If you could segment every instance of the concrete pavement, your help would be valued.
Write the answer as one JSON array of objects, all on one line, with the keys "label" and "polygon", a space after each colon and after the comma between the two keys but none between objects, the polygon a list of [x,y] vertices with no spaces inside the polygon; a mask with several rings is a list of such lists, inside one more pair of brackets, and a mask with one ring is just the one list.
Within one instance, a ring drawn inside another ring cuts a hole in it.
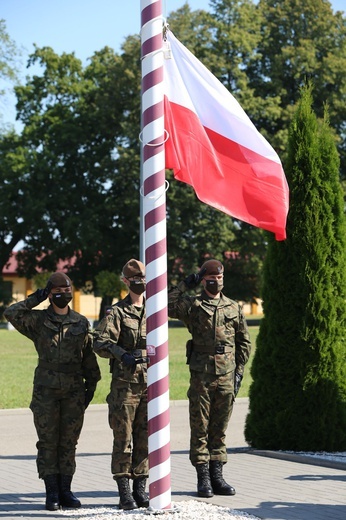
[{"label": "concrete pavement", "polygon": [[[227,441],[229,456],[228,464],[223,467],[226,480],[234,486],[237,492],[234,497],[215,496],[210,499],[199,499],[196,494],[196,473],[189,461],[188,453],[189,443],[188,401],[171,401],[171,477],[172,503],[189,500],[199,500],[251,514],[260,518],[270,520],[346,520],[346,465],[329,463],[324,467],[320,461],[299,456],[251,450],[247,445],[243,434],[245,418],[248,410],[248,398],[239,398],[236,402],[227,433]],[[26,409],[0,410],[0,519],[25,518],[35,520],[63,518],[59,512],[49,512],[44,509],[44,483],[36,477],[36,435],[30,410]],[[107,405],[90,405],[86,413],[84,425],[77,451],[77,469],[73,482],[73,490],[85,507],[111,507],[118,504],[117,488],[110,472],[112,433],[108,427]]]}]

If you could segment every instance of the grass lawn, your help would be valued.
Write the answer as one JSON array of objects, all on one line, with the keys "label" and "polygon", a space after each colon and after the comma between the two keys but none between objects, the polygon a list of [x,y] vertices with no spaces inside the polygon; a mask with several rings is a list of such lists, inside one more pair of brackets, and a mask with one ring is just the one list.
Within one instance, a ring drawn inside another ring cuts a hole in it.
[{"label": "grass lawn", "polygon": [[[1,354],[0,375],[0,408],[28,408],[31,399],[33,375],[37,362],[37,355],[32,342],[24,336],[13,330],[0,329],[0,350]],[[185,344],[190,335],[185,327],[171,327],[169,333],[170,400],[178,400],[187,399],[186,395],[189,382],[189,370],[186,364],[185,351]],[[97,357],[103,378],[98,385],[93,404],[104,403],[109,390],[111,376],[109,372],[108,360]],[[253,347],[249,362],[246,366],[243,382],[238,397],[247,397],[251,379],[249,372],[255,348],[255,341],[259,327],[255,326],[249,328]]]}]

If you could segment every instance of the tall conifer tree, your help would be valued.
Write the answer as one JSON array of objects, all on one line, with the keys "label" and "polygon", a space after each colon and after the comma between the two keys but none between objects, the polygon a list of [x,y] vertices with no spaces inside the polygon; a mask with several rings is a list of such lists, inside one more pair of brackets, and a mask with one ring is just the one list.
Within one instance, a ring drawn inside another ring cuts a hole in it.
[{"label": "tall conifer tree", "polygon": [[265,316],[261,323],[252,370],[253,381],[250,391],[250,410],[246,421],[245,436],[250,445],[256,448],[304,451],[338,451],[346,449],[346,227],[343,196],[339,179],[339,158],[327,117],[320,123],[312,110],[312,90],[309,85],[303,89],[298,107],[290,127],[288,162],[285,169],[290,189],[290,208],[287,226],[287,239],[283,242],[275,242],[271,237],[265,262],[263,295]]}]

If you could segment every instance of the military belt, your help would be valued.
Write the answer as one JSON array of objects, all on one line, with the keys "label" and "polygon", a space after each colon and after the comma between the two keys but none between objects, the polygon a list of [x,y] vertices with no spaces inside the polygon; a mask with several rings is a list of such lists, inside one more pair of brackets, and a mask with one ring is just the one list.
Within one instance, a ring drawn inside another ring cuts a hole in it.
[{"label": "military belt", "polygon": [[211,355],[222,354],[230,352],[233,350],[233,347],[225,345],[217,345],[213,347],[211,346],[204,345],[200,345],[193,343],[193,351],[203,353],[208,353]]},{"label": "military belt", "polygon": [[51,370],[62,373],[67,374],[77,373],[82,371],[81,364],[79,363],[59,363],[51,362],[44,360],[39,360],[38,367],[44,369]]}]

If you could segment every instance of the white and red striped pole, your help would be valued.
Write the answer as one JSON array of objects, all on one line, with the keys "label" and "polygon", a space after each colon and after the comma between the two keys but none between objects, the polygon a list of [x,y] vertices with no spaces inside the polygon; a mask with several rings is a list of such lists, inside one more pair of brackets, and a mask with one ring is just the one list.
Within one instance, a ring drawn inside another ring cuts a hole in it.
[{"label": "white and red striped pole", "polygon": [[146,301],[147,353],[150,360],[148,366],[148,434],[149,456],[149,510],[162,510],[171,509],[170,424],[169,397],[168,330],[167,297],[166,209],[165,178],[163,79],[163,37],[162,0],[141,0],[141,47],[142,69],[142,127],[141,131],[142,153],[142,170],[143,184],[141,191],[143,198],[145,262],[146,268]]}]

